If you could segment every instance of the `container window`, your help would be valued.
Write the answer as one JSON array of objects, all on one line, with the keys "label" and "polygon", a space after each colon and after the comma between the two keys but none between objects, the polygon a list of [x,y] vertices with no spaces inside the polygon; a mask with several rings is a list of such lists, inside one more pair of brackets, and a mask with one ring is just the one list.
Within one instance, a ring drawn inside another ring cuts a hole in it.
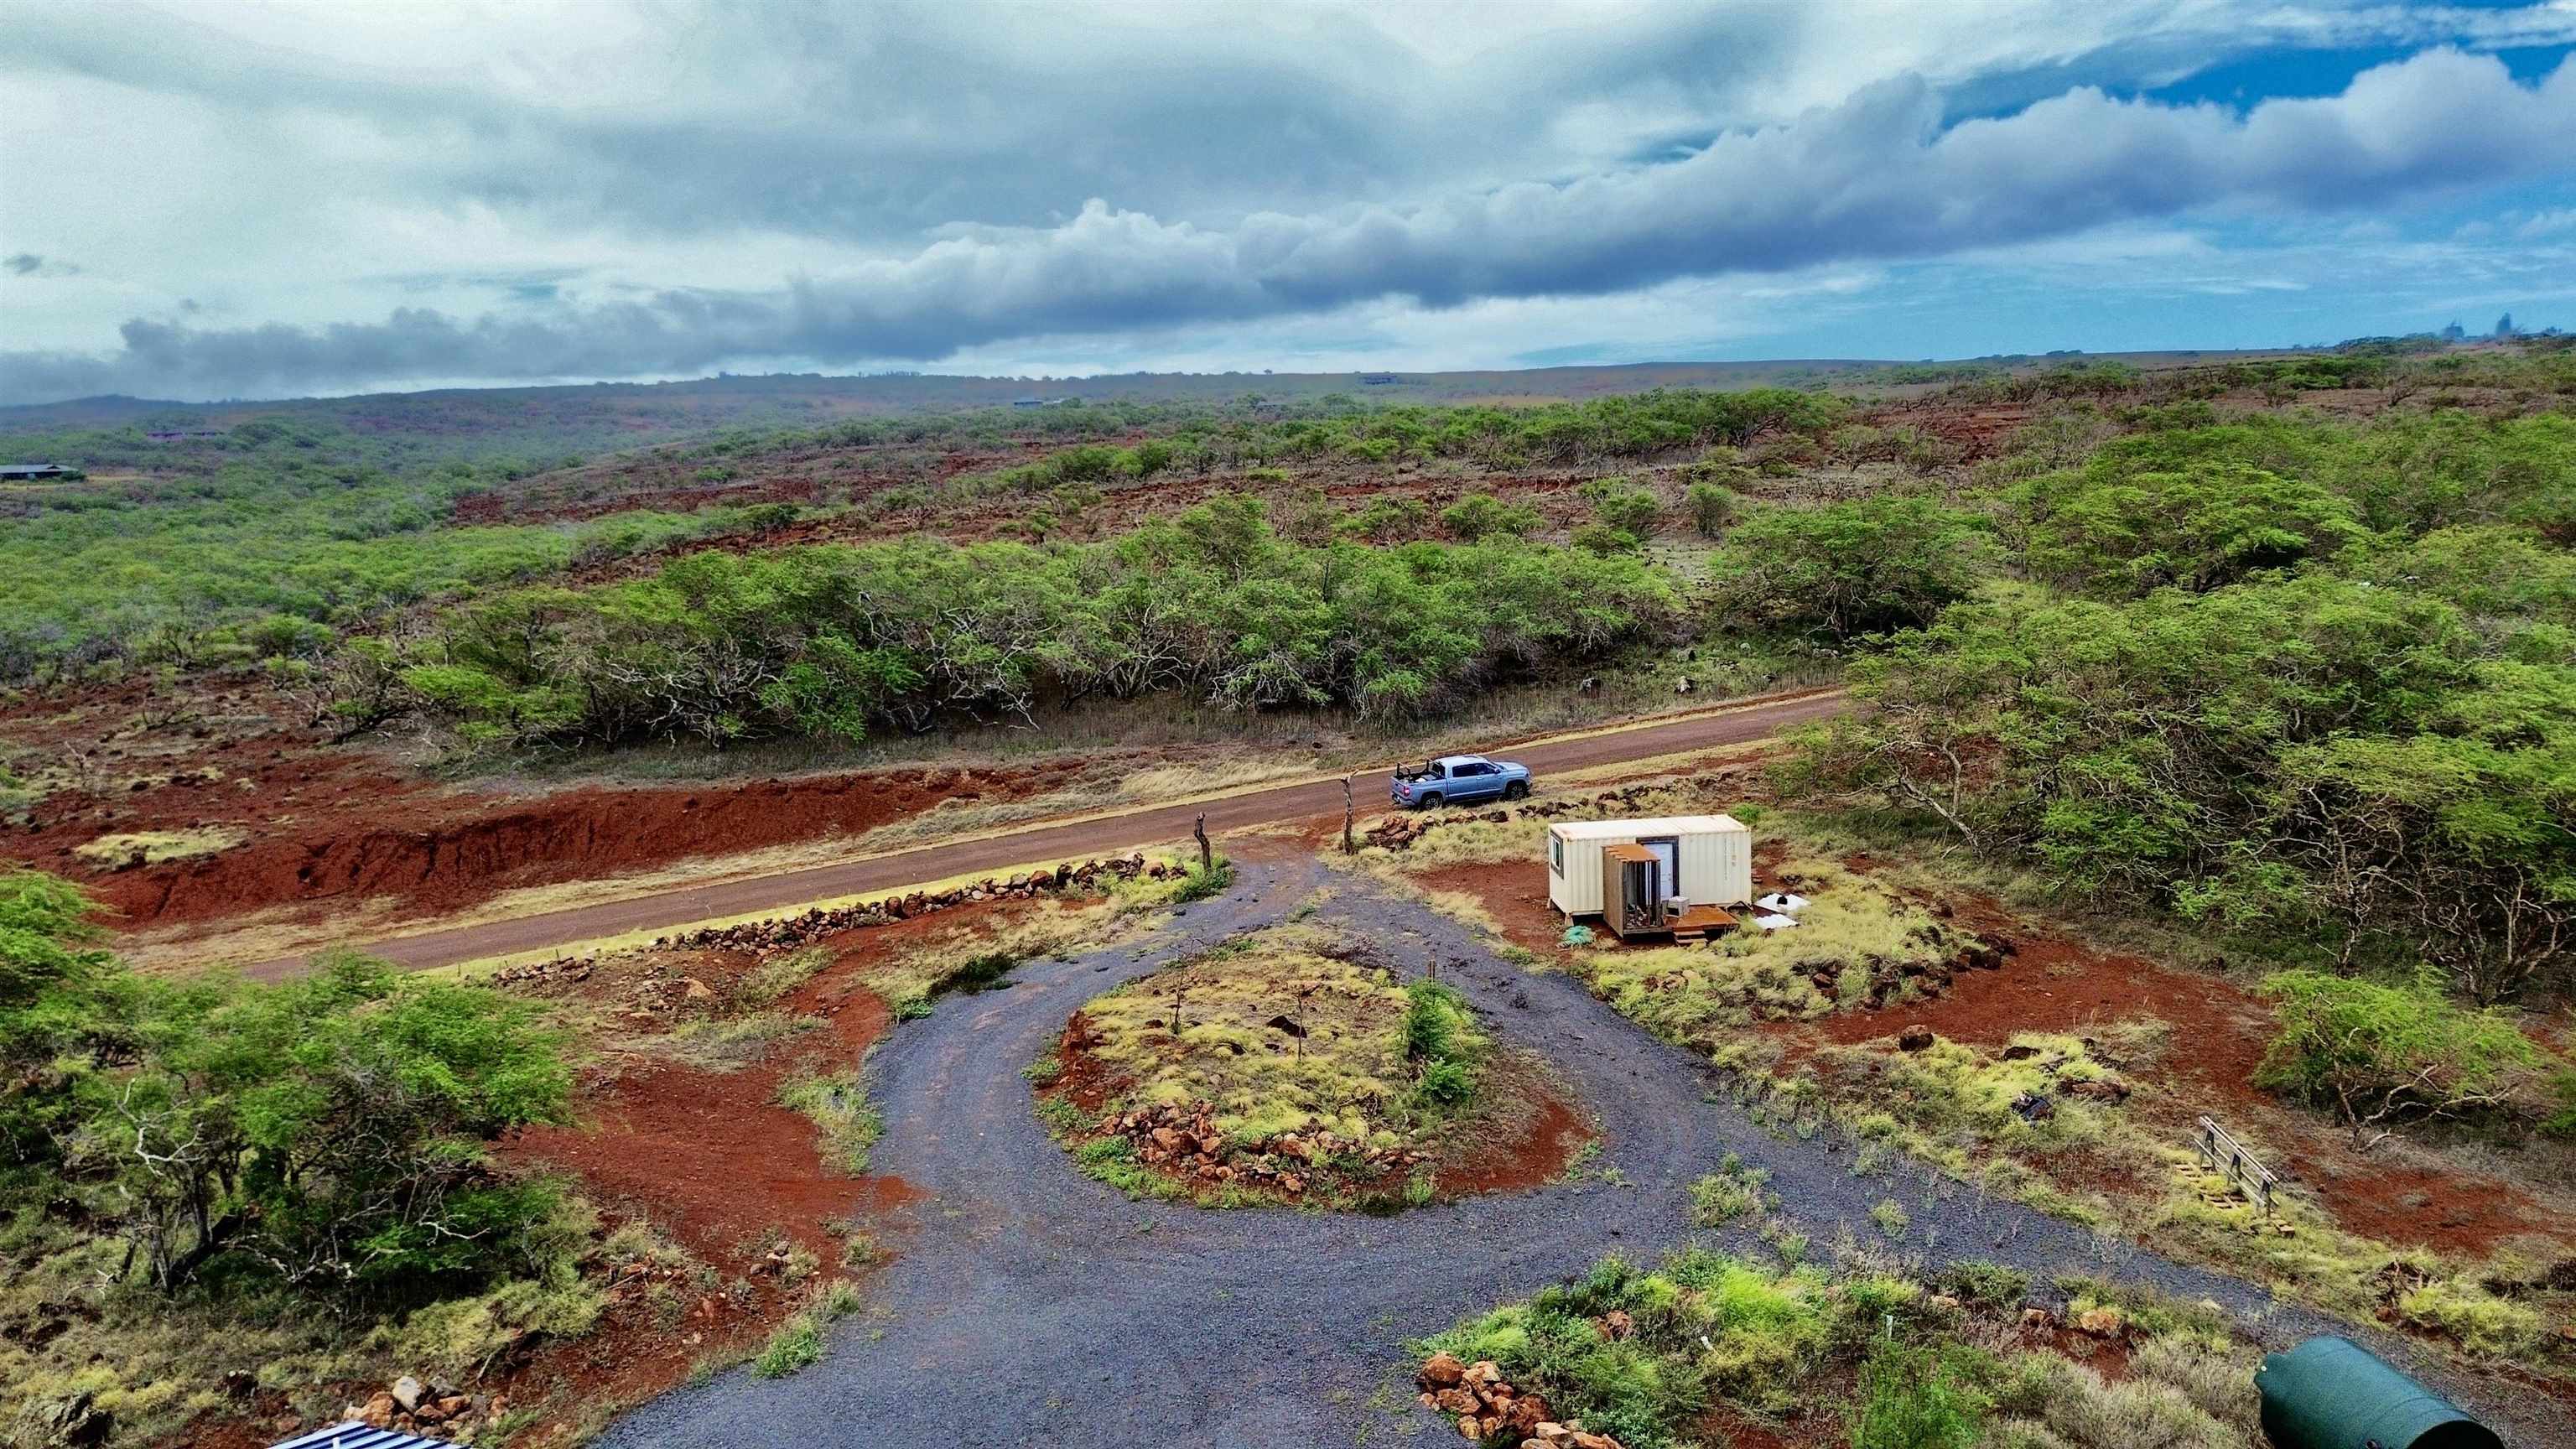
[{"label": "container window", "polygon": [[1564,842],[1562,837],[1551,834],[1550,838],[1551,852],[1551,872],[1561,878],[1564,873]]}]

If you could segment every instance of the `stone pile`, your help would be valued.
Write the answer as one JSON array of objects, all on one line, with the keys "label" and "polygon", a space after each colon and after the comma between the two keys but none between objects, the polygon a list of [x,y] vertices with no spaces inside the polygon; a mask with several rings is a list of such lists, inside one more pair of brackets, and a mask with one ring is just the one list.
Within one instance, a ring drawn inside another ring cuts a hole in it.
[{"label": "stone pile", "polygon": [[1011,875],[1007,880],[993,878],[939,892],[921,892],[835,909],[813,909],[796,916],[656,938],[655,947],[768,950],[793,949],[840,931],[878,926],[958,906],[994,899],[1026,899],[1052,894],[1089,892],[1107,880],[1158,879],[1186,872],[1182,866],[1147,861],[1141,852],[1126,857],[1060,864],[1053,870]]},{"label": "stone pile", "polygon": [[[1854,1005],[1867,1010],[1878,1010],[1898,1001],[1940,998],[1954,983],[1957,977],[1971,970],[1996,970],[2017,948],[2006,938],[1973,937],[1946,962],[1915,956],[1893,961],[1875,952],[1860,958],[1868,979]],[[1819,962],[1808,974],[1809,982],[1830,1001],[1840,999],[1843,982],[1831,962]],[[1939,945],[1939,936],[1922,937],[1928,944]],[[1909,998],[1903,988],[1911,980],[1915,989]]]},{"label": "stone pile", "polygon": [[1468,1364],[1445,1352],[1432,1355],[1417,1375],[1420,1403],[1451,1418],[1462,1438],[1481,1443],[1498,1440],[1519,1445],[1521,1449],[1623,1449],[1613,1437],[1584,1431],[1579,1422],[1559,1422],[1550,1417],[1547,1401],[1538,1394],[1517,1392],[1490,1359]]},{"label": "stone pile", "polygon": [[405,1374],[361,1403],[352,1403],[343,1411],[340,1422],[469,1442],[481,1422],[501,1418],[508,1410],[506,1395],[467,1394],[450,1387]]},{"label": "stone pile", "polygon": [[1336,1157],[1364,1161],[1371,1173],[1397,1171],[1427,1159],[1425,1154],[1398,1148],[1373,1148],[1330,1132],[1282,1133],[1250,1145],[1229,1145],[1215,1125],[1213,1104],[1201,1100],[1185,1106],[1159,1105],[1124,1112],[1105,1124],[1105,1129],[1134,1143],[1138,1160],[1206,1186],[1231,1185],[1271,1189],[1293,1197],[1304,1193],[1316,1164]]},{"label": "stone pile", "polygon": [[[1060,864],[1053,869],[984,880],[940,892],[914,891],[904,896],[833,909],[815,908],[794,916],[658,937],[651,944],[656,948],[751,950],[762,954],[799,948],[840,931],[878,926],[980,901],[1091,893],[1111,882],[1142,878],[1158,880],[1187,873],[1183,864],[1149,861],[1139,852],[1124,857]],[[504,968],[488,979],[498,984],[549,979],[580,981],[590,973],[592,962],[588,957],[566,957]]]}]

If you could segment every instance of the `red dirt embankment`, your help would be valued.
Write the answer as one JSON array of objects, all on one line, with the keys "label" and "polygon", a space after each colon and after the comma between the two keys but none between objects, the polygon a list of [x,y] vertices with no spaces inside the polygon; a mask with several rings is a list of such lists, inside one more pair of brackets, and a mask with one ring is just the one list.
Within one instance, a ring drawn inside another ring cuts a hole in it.
[{"label": "red dirt embankment", "polygon": [[470,797],[400,798],[385,812],[420,822],[355,828],[345,818],[321,822],[203,858],[106,874],[92,888],[132,926],[188,923],[315,901],[392,897],[409,913],[431,914],[463,908],[510,889],[604,876],[689,859],[870,830],[954,800],[1010,800],[1056,787],[1076,769],[1068,764],[1004,774],[925,769],[676,788],[584,788],[527,799],[499,809]]}]

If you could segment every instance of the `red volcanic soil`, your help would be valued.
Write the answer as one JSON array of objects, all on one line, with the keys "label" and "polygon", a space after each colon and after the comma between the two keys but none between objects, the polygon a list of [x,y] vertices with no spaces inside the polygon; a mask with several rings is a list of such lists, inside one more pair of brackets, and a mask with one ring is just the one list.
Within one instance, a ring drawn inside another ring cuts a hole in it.
[{"label": "red volcanic soil", "polygon": [[504,1155],[511,1161],[572,1171],[605,1203],[635,1207],[701,1258],[721,1265],[743,1256],[747,1245],[776,1229],[829,1262],[836,1251],[824,1224],[854,1214],[870,1199],[885,1207],[905,1201],[908,1192],[898,1180],[869,1184],[830,1172],[819,1154],[812,1122],[774,1101],[779,1082],[799,1067],[823,1071],[855,1066],[890,1021],[885,1005],[870,993],[860,992],[830,1009],[828,1032],[814,1033],[774,1060],[729,1073],[663,1063],[623,1073],[585,1093],[580,1126],[525,1128]]},{"label": "red volcanic soil", "polygon": [[1076,771],[1070,764],[1004,774],[944,769],[889,770],[862,774],[648,789],[580,788],[519,801],[411,796],[410,823],[333,821],[254,841],[214,856],[110,874],[95,885],[100,896],[136,925],[200,921],[269,906],[343,898],[396,897],[408,911],[429,914],[465,907],[509,889],[603,876],[695,856],[716,855],[875,828],[953,800],[1012,799],[1049,789]]},{"label": "red volcanic soil", "polygon": [[[284,906],[387,899],[414,915],[454,911],[510,889],[602,877],[672,862],[864,831],[955,800],[1010,800],[1062,787],[1080,768],[1068,762],[992,771],[933,767],[681,786],[588,786],[527,795],[435,785],[409,776],[374,749],[326,744],[316,732],[282,720],[284,701],[260,688],[200,695],[166,727],[138,728],[139,715],[177,708],[141,680],[0,718],[8,746],[88,761],[79,783],[46,794],[27,828],[0,831],[0,864],[14,861],[82,880],[131,929],[208,922]],[[93,864],[73,852],[101,835],[212,827],[247,831],[247,842],[206,857],[124,868]]]},{"label": "red volcanic soil", "polygon": [[1543,1082],[1532,1083],[1536,1109],[1520,1132],[1509,1138],[1475,1142],[1457,1159],[1441,1163],[1434,1171],[1435,1196],[1443,1200],[1477,1193],[1525,1191],[1546,1185],[1561,1176],[1576,1152],[1596,1135],[1581,1115]]},{"label": "red volcanic soil", "polygon": [[1881,1038],[1916,1022],[1951,1040],[1984,1047],[2004,1047],[2016,1031],[2081,1035],[2123,1020],[2153,1018],[2172,1026],[2174,1050],[2157,1068],[2160,1078],[2183,1078],[2216,1109],[2271,1101],[2250,1084],[2269,1040],[2271,1013],[2262,1002],[2215,976],[2169,968],[2133,956],[2097,953],[2071,941],[2027,929],[1984,902],[1957,899],[1961,920],[1989,939],[2010,940],[2017,949],[1997,970],[1960,973],[1946,994],[1870,1012],[1848,1012],[1776,1029],[1793,1043],[1793,1056],[1824,1044],[1848,1045]]},{"label": "red volcanic soil", "polygon": [[[869,972],[924,944],[990,933],[992,917],[1021,903],[992,900],[830,937],[820,944],[835,953],[830,965],[776,1003],[779,1010],[827,1023],[735,1071],[714,1071],[627,1052],[611,1053],[584,1073],[574,1126],[525,1128],[504,1150],[508,1161],[577,1171],[596,1200],[646,1216],[708,1262],[723,1263],[774,1229],[819,1253],[833,1249],[827,1223],[910,1201],[912,1192],[895,1178],[848,1178],[824,1164],[811,1120],[774,1102],[780,1083],[799,1073],[854,1069],[891,1023],[886,1004],[864,981]],[[641,953],[627,958],[653,973],[635,980],[648,993],[655,982],[695,979],[721,1000],[732,994],[734,981],[760,963],[752,952]],[[596,974],[565,992],[593,1000],[620,987]]]},{"label": "red volcanic soil", "polygon": [[1458,864],[1412,874],[1410,879],[1426,890],[1463,895],[1475,899],[1496,922],[1505,938],[1514,944],[1535,952],[1552,952],[1560,948],[1565,927],[1548,899],[1545,868],[1533,851],[1531,861]]}]

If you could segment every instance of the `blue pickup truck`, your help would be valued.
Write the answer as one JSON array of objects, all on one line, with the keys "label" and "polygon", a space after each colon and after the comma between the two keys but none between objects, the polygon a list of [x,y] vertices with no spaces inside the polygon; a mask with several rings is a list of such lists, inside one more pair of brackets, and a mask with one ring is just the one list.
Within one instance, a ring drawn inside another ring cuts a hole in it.
[{"label": "blue pickup truck", "polygon": [[1391,799],[1398,808],[1433,808],[1498,799],[1516,801],[1530,793],[1530,771],[1519,763],[1491,760],[1479,755],[1457,755],[1430,760],[1421,770],[1399,769],[1392,778]]}]

